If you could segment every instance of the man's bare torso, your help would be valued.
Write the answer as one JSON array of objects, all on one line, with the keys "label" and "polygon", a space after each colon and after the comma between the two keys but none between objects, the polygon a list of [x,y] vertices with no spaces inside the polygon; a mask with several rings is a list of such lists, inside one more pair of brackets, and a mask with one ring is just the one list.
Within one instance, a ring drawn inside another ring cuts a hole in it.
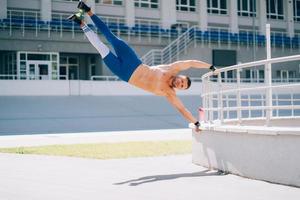
[{"label": "man's bare torso", "polygon": [[132,75],[129,81],[129,83],[147,91],[148,91],[160,96],[172,95],[176,94],[175,93],[174,89],[170,87],[170,81],[172,77],[174,74],[170,72],[170,66],[168,65],[160,65],[151,67],[147,66],[149,65],[141,64],[135,71]]}]

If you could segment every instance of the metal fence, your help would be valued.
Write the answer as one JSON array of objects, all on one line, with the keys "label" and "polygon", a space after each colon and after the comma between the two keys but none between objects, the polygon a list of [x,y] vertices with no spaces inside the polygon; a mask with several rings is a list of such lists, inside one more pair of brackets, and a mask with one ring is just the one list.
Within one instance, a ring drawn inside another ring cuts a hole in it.
[{"label": "metal fence", "polygon": [[[243,120],[257,118],[266,120],[267,125],[271,119],[281,117],[300,117],[300,83],[294,83],[278,82],[278,80],[272,80],[271,77],[272,69],[271,64],[300,60],[300,55],[295,56],[291,56],[264,60],[248,63],[241,64],[225,68],[219,70],[217,81],[211,78],[214,73],[208,73],[202,76],[203,88],[202,96],[203,102],[203,108],[205,111],[205,121],[212,122],[216,120],[220,120],[221,124],[229,120],[237,120],[240,124]],[[255,84],[244,83],[240,76],[241,69],[251,68],[265,64],[265,83]],[[235,71],[237,75],[236,84],[225,84],[221,74],[229,71]]]}]

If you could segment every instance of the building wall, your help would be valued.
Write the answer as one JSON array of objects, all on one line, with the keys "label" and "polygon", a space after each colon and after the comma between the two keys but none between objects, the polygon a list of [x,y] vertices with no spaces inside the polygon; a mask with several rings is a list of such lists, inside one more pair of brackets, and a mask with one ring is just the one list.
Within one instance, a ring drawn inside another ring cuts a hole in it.
[{"label": "building wall", "polygon": [[[94,0],[87,1],[93,5],[93,10],[99,15],[104,16],[119,17],[124,19],[126,24],[130,26],[134,25],[134,19],[144,19],[158,21],[163,28],[168,29],[175,23],[187,23],[191,25],[199,25],[202,31],[212,27],[223,28],[227,28],[232,32],[237,32],[241,29],[245,29],[252,30],[253,20],[251,17],[241,17],[237,16],[237,7],[234,1],[227,0],[228,14],[224,15],[212,14],[207,13],[206,5],[206,0],[201,0],[197,1],[197,8],[196,12],[190,12],[176,11],[176,0],[160,0],[159,9],[140,8],[134,7],[133,0],[125,0],[123,6],[96,4]],[[47,30],[37,33],[33,30],[9,30],[5,29],[0,31],[0,51],[38,51],[66,53],[77,55],[78,54],[84,54],[80,56],[80,79],[89,79],[88,75],[89,71],[84,67],[88,64],[87,59],[85,54],[92,55],[98,54],[94,47],[90,44],[81,32],[76,32],[73,34],[69,32],[51,32],[51,36]],[[54,0],[29,0],[25,1],[13,0],[1,0],[0,17],[5,18],[7,10],[15,9],[22,10],[34,10],[40,12],[41,19],[50,21],[52,12],[59,13],[67,15],[73,13],[77,10],[76,6],[78,2]],[[287,31],[287,34],[291,36],[300,31],[300,23],[291,20],[290,12],[292,8],[289,1],[284,1],[284,8],[285,20],[271,20],[267,19],[265,10],[266,0],[257,1],[257,13],[258,17],[255,20],[255,26],[262,34],[264,31],[265,23],[270,23],[273,30],[280,31]],[[159,39],[156,37],[146,38],[122,36],[136,51],[140,57],[153,49],[162,49],[171,41],[167,39]],[[227,45],[217,45],[200,44],[195,50],[192,45],[188,51],[188,55],[181,55],[179,59],[197,59],[212,63],[212,49],[228,49]],[[254,57],[252,47],[240,46],[242,47],[232,46],[229,49],[237,50],[237,62],[246,62],[265,58],[265,52],[264,48],[258,48]],[[291,55],[299,53],[298,49],[285,50],[273,48],[273,57]],[[103,75],[112,75],[108,68],[103,66],[101,59],[97,64],[97,68],[96,72]],[[196,72],[192,70],[188,74],[199,76],[204,73]],[[299,65],[298,63],[285,66],[287,67],[294,67]],[[51,5],[49,10],[45,9],[46,5]],[[105,41],[101,34],[100,38]]]}]

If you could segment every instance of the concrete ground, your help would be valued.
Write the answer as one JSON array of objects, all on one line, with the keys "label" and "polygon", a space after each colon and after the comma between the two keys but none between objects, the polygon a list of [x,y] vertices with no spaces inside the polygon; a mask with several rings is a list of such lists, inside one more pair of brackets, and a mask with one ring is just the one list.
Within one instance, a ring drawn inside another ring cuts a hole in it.
[{"label": "concrete ground", "polygon": [[77,200],[87,199],[91,200],[95,199],[116,200],[123,199],[164,200],[168,199],[185,200],[197,200],[201,199],[210,200],[222,199],[223,200],[287,200],[296,200],[300,199],[300,189],[286,186],[278,185],[260,181],[252,180],[232,175],[227,175],[214,171],[210,171],[202,167],[191,164],[191,155],[143,158],[108,160],[98,160],[75,158],[61,157],[26,155],[0,154],[0,199],[19,200],[47,200],[60,199]]},{"label": "concrete ground", "polygon": [[[92,199],[118,200],[123,199],[163,200],[167,199],[186,200],[200,199],[211,200],[219,199],[226,200],[269,200],[296,200],[300,199],[300,188],[286,186],[259,181],[228,174],[223,174],[216,171],[210,171],[203,167],[192,164],[192,155],[187,155],[125,159],[101,160],[52,156],[5,154],[0,154],[0,199],[18,200],[63,199],[73,200]],[[62,144],[100,142],[110,142],[160,140],[186,140],[191,139],[191,130],[184,129],[176,130],[137,131],[125,132],[60,134],[50,135],[30,135],[0,136],[0,147],[25,146],[33,146],[58,143]]]}]

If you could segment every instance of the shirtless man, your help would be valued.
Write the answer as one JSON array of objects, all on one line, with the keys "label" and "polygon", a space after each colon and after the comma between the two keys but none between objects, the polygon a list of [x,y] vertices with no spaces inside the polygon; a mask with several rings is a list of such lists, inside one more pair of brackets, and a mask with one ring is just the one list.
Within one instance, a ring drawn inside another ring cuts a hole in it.
[{"label": "shirtless man", "polygon": [[[154,66],[151,67],[145,64],[143,64],[134,51],[122,40],[114,35],[100,18],[93,14],[90,8],[84,2],[80,1],[77,7],[79,8],[79,13],[70,16],[68,19],[78,23],[91,43],[97,50],[108,68],[121,79],[135,86],[160,96],[165,96],[170,103],[190,122],[194,124],[197,131],[199,131],[200,122],[188,111],[180,100],[176,95],[175,89],[184,90],[188,89],[190,87],[191,83],[190,79],[186,76],[180,75],[176,75],[181,71],[186,70],[192,67],[195,68],[207,68],[215,72],[216,68],[210,64],[196,60],[191,60],[179,61],[169,64]],[[83,22],[83,16],[86,12],[89,15],[93,22],[113,47],[115,51],[116,55],[112,53],[106,45],[102,43],[96,34]]]}]

